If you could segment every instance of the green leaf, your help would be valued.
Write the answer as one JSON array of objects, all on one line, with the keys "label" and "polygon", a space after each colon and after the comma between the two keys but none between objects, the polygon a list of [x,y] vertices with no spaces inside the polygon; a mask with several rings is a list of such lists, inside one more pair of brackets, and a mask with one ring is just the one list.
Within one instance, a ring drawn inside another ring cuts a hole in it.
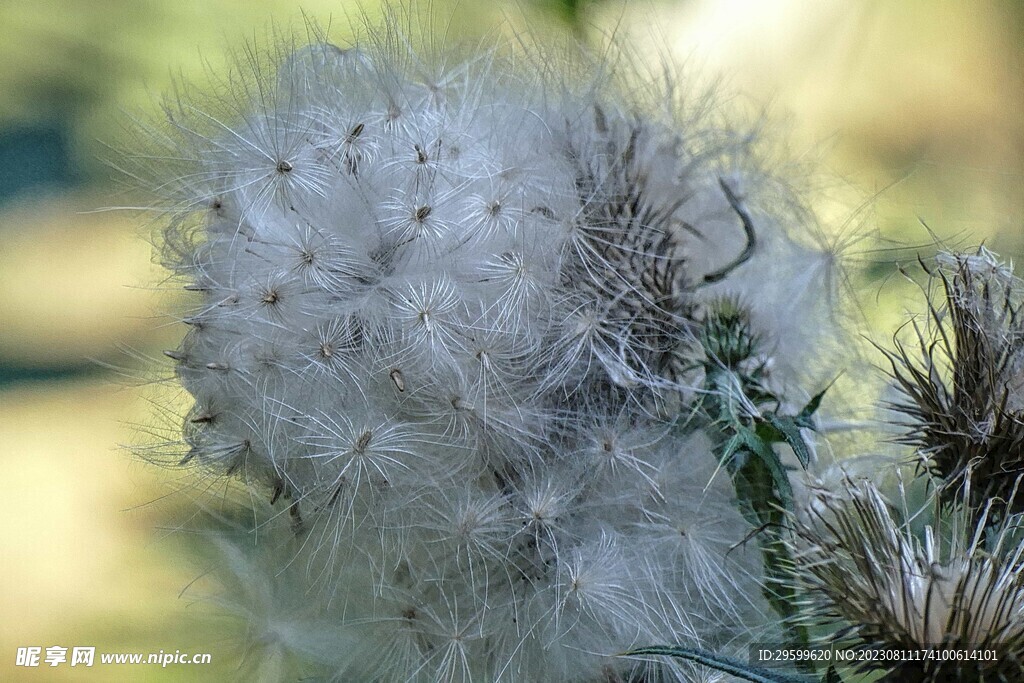
[{"label": "green leaf", "polygon": [[729,440],[723,448],[719,461],[726,467],[730,474],[734,474],[738,468],[737,461],[732,457],[740,448],[742,440],[738,434],[734,434]]},{"label": "green leaf", "polygon": [[678,646],[656,646],[634,649],[620,656],[661,655],[685,659],[754,683],[817,683],[817,678],[812,676],[791,674],[741,663],[729,658],[697,649]]},{"label": "green leaf", "polygon": [[763,418],[780,436],[780,440],[788,444],[794,452],[802,466],[806,469],[811,462],[812,454],[800,430],[802,426],[797,418],[779,416],[769,412]]},{"label": "green leaf", "polygon": [[838,376],[827,386],[812,398],[797,415],[795,419],[796,423],[802,427],[812,427],[810,419],[819,408],[825,394],[832,386],[838,378]]},{"label": "green leaf", "polygon": [[768,470],[775,490],[780,498],[779,502],[787,509],[792,509],[793,495],[788,475],[777,454],[768,442],[755,431],[742,426],[737,429],[737,434],[741,437],[743,445],[758,457]]},{"label": "green leaf", "polygon": [[761,463],[760,459],[749,459],[740,470],[733,474],[733,483],[741,513],[749,524],[756,529],[761,528],[772,522],[771,515],[773,509],[772,502],[779,500],[774,492],[773,482],[767,468]]},{"label": "green leaf", "polygon": [[[756,431],[743,426],[736,427],[736,433],[729,443],[734,448],[733,442],[738,436],[743,450],[749,452],[751,456],[733,475],[733,483],[741,512],[751,525],[761,530],[760,541],[765,578],[763,592],[770,605],[782,618],[788,632],[790,644],[795,647],[805,646],[808,641],[806,628],[796,623],[796,593],[792,579],[792,560],[787,547],[780,534],[785,510],[793,510],[793,494],[787,471],[770,443],[784,441],[785,432],[768,422],[762,422]],[[800,432],[793,425],[793,431]]]}]

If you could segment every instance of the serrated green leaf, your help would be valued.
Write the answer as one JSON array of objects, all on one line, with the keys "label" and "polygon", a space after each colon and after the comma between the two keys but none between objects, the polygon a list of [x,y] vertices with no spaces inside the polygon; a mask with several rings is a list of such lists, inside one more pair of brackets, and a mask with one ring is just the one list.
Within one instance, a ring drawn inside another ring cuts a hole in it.
[{"label": "serrated green leaf", "polygon": [[781,436],[780,440],[788,444],[792,449],[802,467],[807,468],[811,462],[812,454],[800,430],[801,426],[796,418],[780,416],[770,413],[764,416],[764,420]]},{"label": "serrated green leaf", "polygon": [[765,442],[755,431],[745,427],[738,427],[737,434],[741,437],[743,445],[759,457],[760,461],[764,463],[770,473],[774,488],[780,498],[780,502],[785,509],[792,509],[793,499],[792,489],[787,473],[778,456],[770,444]]},{"label": "serrated green leaf", "polygon": [[[756,419],[755,426],[755,433],[766,443],[776,443],[785,441],[785,437],[784,433],[777,429],[774,422],[764,417]],[[770,413],[767,415],[775,415]]]},{"label": "serrated green leaf", "polygon": [[734,474],[733,483],[741,513],[749,524],[755,528],[760,528],[769,522],[768,517],[772,508],[769,501],[775,498],[771,478],[767,469],[757,459],[748,461],[743,468]]},{"label": "serrated green leaf", "polygon": [[810,418],[817,412],[825,395],[839,377],[831,381],[823,390],[811,398],[811,399],[797,415],[795,421],[799,426],[813,428]]},{"label": "serrated green leaf", "polygon": [[734,434],[725,445],[723,449],[719,460],[732,475],[739,468],[733,458],[733,457],[739,449],[742,443],[741,437],[737,434]]}]

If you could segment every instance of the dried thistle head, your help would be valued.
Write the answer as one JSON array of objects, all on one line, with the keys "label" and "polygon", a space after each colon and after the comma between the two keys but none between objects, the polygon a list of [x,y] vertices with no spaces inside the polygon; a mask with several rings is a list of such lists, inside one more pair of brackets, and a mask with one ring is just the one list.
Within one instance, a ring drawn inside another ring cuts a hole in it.
[{"label": "dried thistle head", "polygon": [[1005,517],[991,526],[994,505],[986,505],[978,518],[962,503],[971,496],[964,486],[953,497],[957,503],[951,508],[934,495],[931,516],[922,527],[917,518],[928,511],[908,511],[905,494],[900,512],[890,505],[873,483],[847,481],[841,494],[818,500],[805,515],[794,522],[793,547],[798,580],[805,599],[804,614],[810,626],[826,628],[837,640],[876,649],[994,650],[998,660],[927,659],[890,662],[858,662],[860,669],[887,670],[885,681],[936,683],[950,681],[1018,681],[1024,679],[1024,546],[1020,516]]},{"label": "dried thistle head", "polygon": [[[909,348],[897,340],[895,351],[885,351],[903,399],[890,406],[908,419],[898,423],[908,429],[899,440],[912,446],[933,472],[949,483],[969,475],[973,482],[971,505],[976,511],[993,496],[1005,500],[1024,468],[1024,283],[983,247],[974,254],[942,254],[936,268],[925,267],[933,284],[938,285],[937,301],[930,302],[927,325],[912,324],[914,335]],[[1011,511],[1021,512],[1020,504]]]},{"label": "dried thistle head", "polygon": [[[133,153],[167,215],[165,261],[195,298],[181,346],[167,352],[179,383],[196,401],[179,439],[157,452],[211,480],[232,480],[267,502],[252,556],[229,585],[260,587],[260,610],[242,609],[278,660],[283,651],[340,681],[595,680],[606,671],[627,676],[634,665],[594,656],[621,651],[634,642],[730,641],[761,625],[759,565],[734,549],[750,531],[727,489],[708,489],[717,460],[701,430],[694,401],[704,302],[728,293],[745,302],[750,290],[735,275],[763,263],[766,275],[785,280],[755,246],[790,242],[785,218],[769,210],[773,184],[747,157],[754,142],[668,98],[657,109],[600,76],[615,65],[596,62],[575,84],[558,64],[531,71],[515,47],[419,54],[397,18],[344,51],[315,35],[311,46],[284,45],[265,60],[258,49],[223,80],[211,107],[174,102],[155,136],[153,157],[176,160],[169,169]],[[302,638],[278,637],[293,621],[270,618],[279,592],[313,627],[295,632],[317,642],[316,623],[329,623],[358,646],[302,652]],[[733,306],[715,318],[725,358],[742,362],[755,334],[747,311]]]}]

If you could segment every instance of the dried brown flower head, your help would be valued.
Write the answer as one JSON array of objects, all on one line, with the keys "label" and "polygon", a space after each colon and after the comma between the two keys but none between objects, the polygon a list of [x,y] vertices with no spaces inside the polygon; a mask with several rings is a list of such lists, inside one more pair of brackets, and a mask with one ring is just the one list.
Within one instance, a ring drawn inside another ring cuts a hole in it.
[{"label": "dried brown flower head", "polygon": [[962,504],[971,494],[960,489],[951,507],[933,496],[932,516],[922,528],[913,520],[918,515],[894,510],[872,483],[847,481],[843,493],[814,500],[808,512],[794,522],[793,549],[798,579],[804,598],[803,612],[811,627],[825,627],[840,643],[852,641],[863,648],[920,651],[990,651],[997,659],[926,658],[915,661],[865,661],[857,663],[860,669],[887,670],[884,680],[905,683],[944,683],[948,681],[1024,681],[1024,538],[1019,515],[991,524],[992,505],[985,506],[978,519]]},{"label": "dried brown flower head", "polygon": [[[911,324],[914,335],[909,347],[897,340],[896,351],[885,351],[903,399],[890,406],[905,417],[898,423],[908,429],[899,441],[914,446],[933,472],[949,483],[970,475],[973,509],[978,510],[992,497],[1005,500],[1024,469],[1024,283],[983,247],[974,254],[939,255],[937,268],[924,267],[940,292],[930,304],[927,325]],[[1012,512],[1023,510],[1020,504]]]}]

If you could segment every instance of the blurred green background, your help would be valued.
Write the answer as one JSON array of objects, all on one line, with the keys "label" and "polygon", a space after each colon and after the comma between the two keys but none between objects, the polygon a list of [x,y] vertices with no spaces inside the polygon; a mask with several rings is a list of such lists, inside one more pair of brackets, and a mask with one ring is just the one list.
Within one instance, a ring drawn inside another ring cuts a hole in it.
[{"label": "blurred green background", "polygon": [[[240,648],[237,634],[197,617],[198,607],[179,595],[201,570],[190,558],[187,538],[164,531],[187,520],[191,500],[180,475],[136,464],[119,445],[140,441],[138,425],[152,421],[151,401],[177,400],[135,380],[159,362],[160,348],[174,348],[183,331],[171,323],[177,300],[157,286],[164,276],[152,262],[145,219],[126,211],[97,211],[139,201],[112,186],[106,145],[123,145],[128,111],[144,113],[177,76],[203,83],[204,65],[215,72],[228,63],[230,50],[267,35],[269,25],[303,28],[302,14],[293,0],[10,0],[0,3],[0,459],[3,512],[0,521],[0,680],[215,680],[233,677]],[[1018,1],[685,0],[627,4],[589,0],[435,3],[436,16],[452,18],[452,36],[532,25],[590,42],[611,31],[657,36],[650,57],[686,60],[699,72],[723,75],[739,109],[768,109],[790,138],[790,154],[826,169],[825,180],[811,189],[826,228],[853,262],[868,266],[858,287],[877,339],[886,339],[913,290],[892,274],[890,246],[928,244],[922,221],[953,244],[987,243],[1008,258],[1024,255],[1024,10]],[[16,648],[95,645],[98,652],[188,651],[213,653],[210,667],[14,667]],[[380,14],[374,2],[303,0],[300,9],[343,42],[352,16]]]}]

